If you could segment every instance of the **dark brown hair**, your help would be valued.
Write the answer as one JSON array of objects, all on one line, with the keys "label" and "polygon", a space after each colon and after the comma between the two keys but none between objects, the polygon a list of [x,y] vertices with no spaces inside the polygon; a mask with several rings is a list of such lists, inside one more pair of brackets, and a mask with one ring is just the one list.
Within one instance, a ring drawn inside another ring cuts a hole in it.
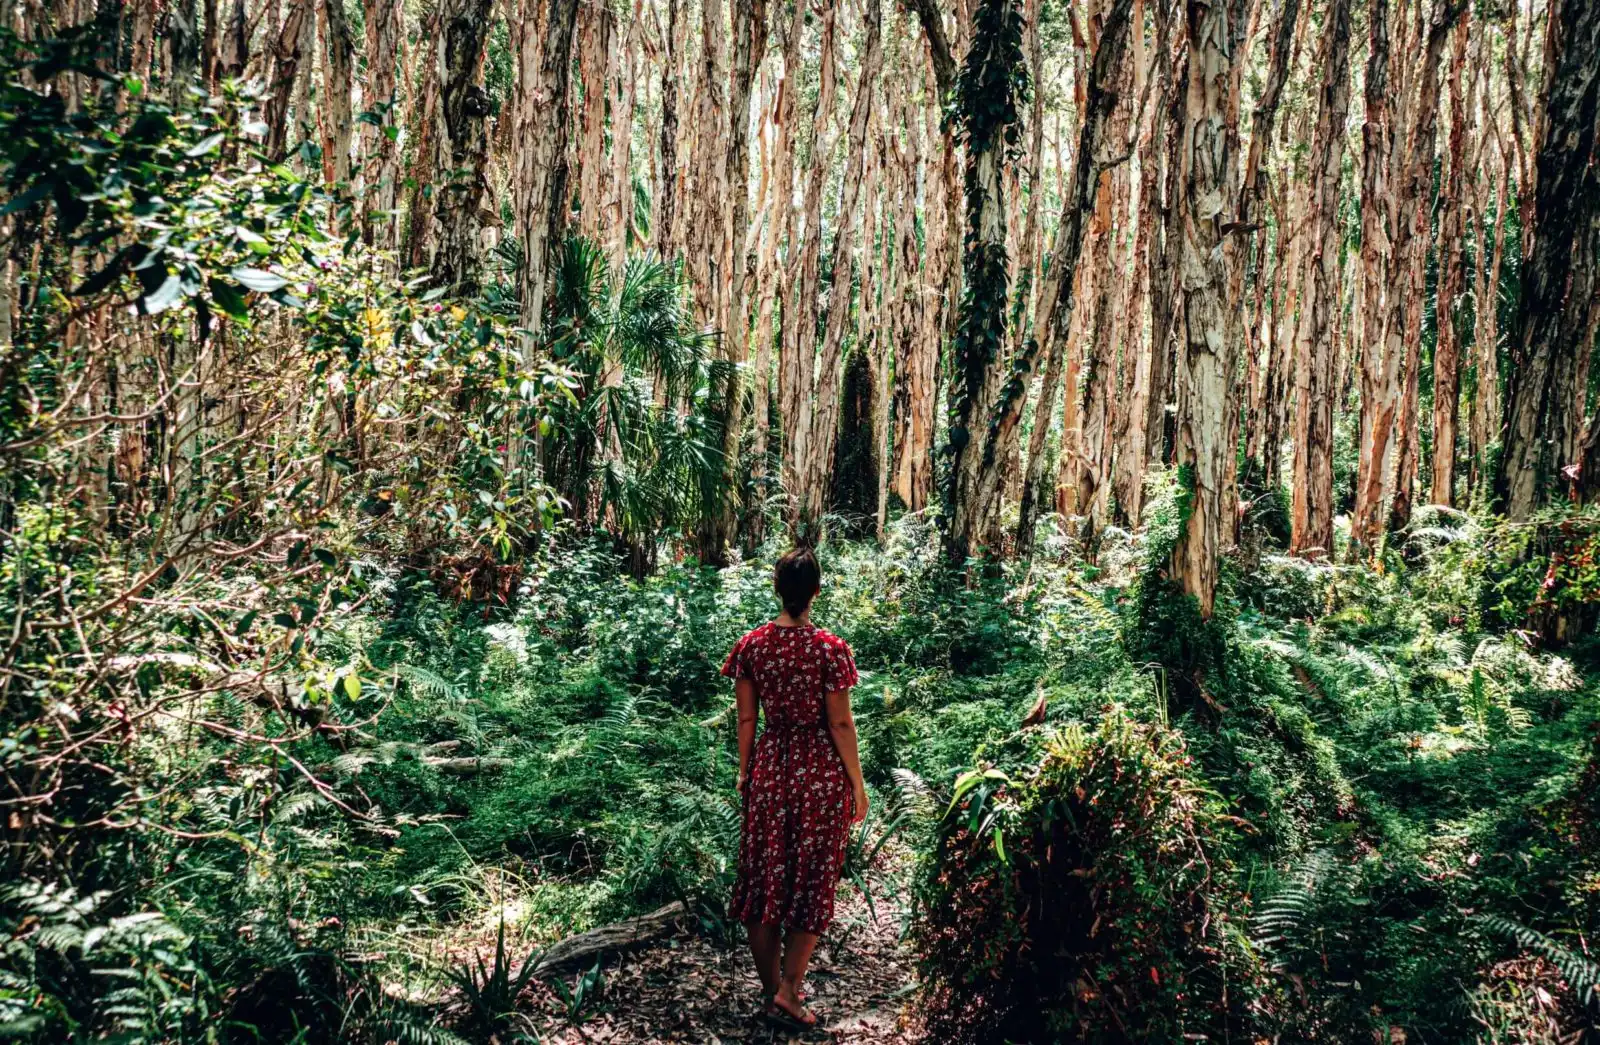
[{"label": "dark brown hair", "polygon": [[801,544],[777,559],[774,571],[774,586],[786,612],[793,617],[799,617],[807,611],[820,586],[821,571],[816,556],[810,547]]}]

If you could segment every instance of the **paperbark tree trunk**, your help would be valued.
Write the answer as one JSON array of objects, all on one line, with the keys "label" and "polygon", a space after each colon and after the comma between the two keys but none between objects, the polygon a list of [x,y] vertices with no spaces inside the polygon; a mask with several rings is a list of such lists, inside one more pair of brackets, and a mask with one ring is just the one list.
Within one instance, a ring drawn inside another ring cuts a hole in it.
[{"label": "paperbark tree trunk", "polygon": [[[1001,400],[990,429],[1002,434],[1019,423],[1025,394],[1040,352],[1045,356],[1045,373],[1034,417],[1027,469],[1021,491],[1016,546],[1019,557],[1031,554],[1044,472],[1044,434],[1052,425],[1057,383],[1064,368],[1069,329],[1076,309],[1075,283],[1089,225],[1096,209],[1110,121],[1118,100],[1117,88],[1127,53],[1133,0],[1112,0],[1101,24],[1100,38],[1089,66],[1085,90],[1084,116],[1075,150],[1069,192],[1063,203],[1050,260],[1039,286],[1035,346],[1014,368],[1021,383],[1016,394]],[[980,495],[992,499],[997,483],[992,479],[980,489]],[[1067,394],[1069,405],[1075,384],[1069,381]]]},{"label": "paperbark tree trunk", "polygon": [[836,88],[835,52],[837,7],[830,4],[823,12],[821,55],[821,83],[811,123],[815,131],[811,153],[812,161],[806,173],[803,206],[798,225],[790,238],[791,263],[790,286],[784,303],[783,336],[779,372],[779,394],[784,434],[783,483],[791,498],[789,518],[799,522],[803,510],[805,463],[810,459],[815,389],[817,312],[816,307],[820,263],[822,199],[826,173],[834,148],[834,135],[830,128]]},{"label": "paperbark tree trunk", "polygon": [[[532,44],[527,35],[536,25],[526,25],[519,34],[519,53],[524,56],[518,80],[517,116],[521,125],[512,162],[518,235],[524,250],[521,286],[522,326],[536,332],[542,325],[550,264],[564,237],[569,209],[567,143],[570,125],[569,80],[578,0],[551,0],[536,70],[528,59]],[[524,359],[532,363],[534,348],[531,338],[524,346]]]},{"label": "paperbark tree trunk", "polygon": [[1214,613],[1222,551],[1233,526],[1233,505],[1226,502],[1228,468],[1235,451],[1231,441],[1236,346],[1229,341],[1226,311],[1224,207],[1233,163],[1226,120],[1234,54],[1235,14],[1226,3],[1188,0],[1186,25],[1188,52],[1182,131],[1186,149],[1181,187],[1182,231],[1179,259],[1182,279],[1176,378],[1177,402],[1175,455],[1185,502],[1185,517],[1171,557],[1171,572],[1186,594],[1195,598],[1203,619]]},{"label": "paperbark tree trunk", "polygon": [[365,213],[369,242],[380,248],[396,246],[399,222],[396,213],[400,176],[399,130],[403,126],[397,89],[401,39],[403,32],[403,4],[398,0],[366,0],[365,15],[367,82],[363,103],[366,110],[375,113],[381,123],[363,123],[363,155],[371,173],[365,196]]},{"label": "paperbark tree trunk", "polygon": [[[903,92],[897,92],[900,122],[906,143],[895,229],[903,278],[894,368],[896,377],[894,416],[894,490],[909,511],[919,512],[928,507],[934,484],[933,448],[935,444],[937,371],[939,356],[940,283],[922,268],[935,254],[931,248],[925,253],[918,241],[916,187],[920,172],[932,185],[934,168],[927,145],[933,140],[924,127],[925,113],[917,110]],[[943,196],[929,192],[926,227],[931,239],[944,223],[934,215]]]},{"label": "paperbark tree trunk", "polygon": [[[715,305],[724,359],[740,369],[747,361],[749,321],[747,300],[749,276],[746,242],[750,221],[748,185],[750,106],[754,78],[766,50],[768,30],[768,0],[733,0],[733,52],[728,94],[728,131],[721,197],[726,201],[717,225],[722,232],[714,246],[721,260],[718,267],[722,277],[716,289]],[[744,425],[745,386],[741,369],[729,381],[722,409],[725,482],[730,489],[737,488],[741,470],[740,451]],[[702,561],[719,564],[725,563],[725,550],[736,534],[740,507],[732,500],[709,523],[702,545]],[[875,27],[876,14],[868,14]]]},{"label": "paperbark tree trunk", "polygon": [[[777,252],[781,242],[792,252],[794,248],[794,132],[796,105],[802,71],[801,47],[805,25],[805,5],[795,4],[782,38],[781,78],[773,104],[773,125],[766,137],[771,152],[766,161],[769,201],[758,285],[759,304],[755,340],[752,486],[763,501],[770,492],[767,481],[775,314],[784,283],[784,267]],[[761,512],[750,512],[747,538],[752,544],[760,541],[763,519]],[[793,315],[785,310],[784,328],[793,321]]]},{"label": "paperbark tree trunk", "polygon": [[1353,544],[1370,549],[1379,532],[1385,471],[1397,408],[1400,354],[1387,345],[1385,275],[1392,226],[1387,174],[1393,135],[1389,120],[1389,41],[1387,0],[1373,0],[1369,5],[1369,46],[1365,80],[1361,208],[1362,309],[1364,326],[1361,383],[1361,420],[1356,499],[1351,525]]},{"label": "paperbark tree trunk", "polygon": [[665,33],[665,56],[662,66],[660,85],[661,95],[661,112],[660,147],[662,167],[662,179],[656,190],[658,212],[654,237],[660,254],[669,258],[677,256],[676,199],[678,128],[678,41],[681,0],[667,0],[668,17]]},{"label": "paperbark tree trunk", "polygon": [[302,21],[311,15],[307,7],[313,0],[289,0],[289,5],[276,39],[270,41],[272,63],[263,118],[267,128],[264,146],[265,155],[279,162],[287,155],[289,136],[289,114],[301,60]]},{"label": "paperbark tree trunk", "polygon": [[[1474,339],[1476,366],[1470,434],[1471,452],[1471,481],[1476,492],[1489,482],[1490,448],[1500,437],[1503,412],[1500,395],[1498,310],[1500,294],[1500,276],[1504,255],[1504,218],[1507,205],[1510,161],[1502,147],[1495,152],[1499,158],[1493,174],[1494,192],[1493,211],[1479,220],[1478,275],[1475,294],[1477,320]],[[1483,228],[1485,218],[1489,223],[1487,229]]]},{"label": "paperbark tree trunk", "polygon": [[431,211],[435,229],[431,241],[430,275],[435,282],[467,297],[476,292],[478,211],[486,188],[487,137],[484,124],[490,110],[489,98],[479,84],[493,0],[447,0],[440,7],[440,32],[432,47],[439,93],[435,124],[429,136],[433,149],[431,168],[433,198]]},{"label": "paperbark tree trunk", "polygon": [[322,13],[324,124],[324,177],[330,185],[343,187],[342,191],[347,191],[351,182],[351,147],[353,127],[352,96],[355,43],[341,0],[322,0],[320,7]]},{"label": "paperbark tree trunk", "polygon": [[1522,521],[1560,494],[1562,468],[1569,466],[1585,391],[1576,380],[1586,348],[1581,341],[1590,335],[1590,300],[1577,295],[1593,292],[1595,249],[1593,229],[1600,200],[1594,172],[1597,112],[1600,108],[1600,4],[1578,0],[1552,0],[1549,18],[1548,85],[1541,123],[1534,194],[1533,248],[1524,265],[1513,365],[1508,377],[1505,410],[1505,443],[1494,491],[1511,520]]},{"label": "paperbark tree trunk", "polygon": [[606,212],[608,225],[605,231],[607,250],[613,268],[620,270],[626,262],[630,242],[633,238],[635,206],[632,173],[633,153],[632,149],[638,86],[642,63],[641,44],[642,6],[636,3],[630,15],[618,58],[618,74],[615,78],[611,160]]},{"label": "paperbark tree trunk", "polygon": [[864,20],[866,37],[850,122],[831,261],[832,283],[828,292],[827,319],[816,373],[809,433],[805,438],[806,455],[798,460],[799,476],[795,529],[803,537],[812,535],[826,508],[838,426],[844,337],[850,325],[856,228],[860,214],[869,120],[882,63],[881,17],[877,0],[867,0]]},{"label": "paperbark tree trunk", "polygon": [[1431,499],[1434,504],[1454,506],[1461,336],[1458,309],[1465,282],[1462,244],[1466,204],[1465,142],[1469,101],[1462,85],[1471,33],[1470,10],[1456,24],[1449,81],[1450,127],[1448,146],[1448,170],[1439,207],[1441,213],[1439,286],[1436,311],[1437,329],[1433,368],[1433,379]]},{"label": "paperbark tree trunk", "polygon": [[1393,495],[1388,523],[1389,531],[1398,531],[1409,525],[1417,481],[1420,444],[1419,387],[1425,271],[1431,232],[1429,200],[1432,192],[1436,139],[1439,74],[1443,51],[1452,27],[1464,8],[1449,0],[1436,0],[1424,40],[1422,59],[1415,70],[1417,76],[1409,130],[1399,163],[1400,181],[1395,189],[1399,206],[1399,231],[1390,268],[1390,322],[1403,332],[1405,361],[1403,389],[1397,426]]},{"label": "paperbark tree trunk", "polygon": [[605,136],[609,89],[615,73],[615,16],[609,3],[580,4],[579,27],[579,65],[582,99],[578,148],[578,189],[577,232],[594,242],[603,243],[601,224],[604,216],[605,174],[609,168],[605,155]]},{"label": "paperbark tree trunk", "polygon": [[1303,337],[1297,353],[1296,376],[1295,448],[1290,551],[1307,557],[1330,556],[1333,551],[1334,488],[1333,479],[1333,425],[1337,394],[1331,315],[1338,310],[1340,246],[1338,218],[1345,124],[1348,115],[1350,12],[1349,0],[1330,0],[1324,23],[1324,49],[1316,66],[1321,70],[1318,113],[1308,169],[1311,196],[1308,234],[1312,252],[1305,270]]}]

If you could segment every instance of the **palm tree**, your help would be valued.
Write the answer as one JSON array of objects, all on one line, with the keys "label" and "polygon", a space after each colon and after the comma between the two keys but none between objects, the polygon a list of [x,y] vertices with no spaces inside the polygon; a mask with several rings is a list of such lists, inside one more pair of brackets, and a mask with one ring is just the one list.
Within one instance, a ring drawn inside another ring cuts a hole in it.
[{"label": "palm tree", "polygon": [[[552,409],[547,430],[563,434],[539,442],[538,458],[545,479],[566,499],[569,514],[580,526],[610,530],[623,544],[637,573],[653,568],[656,547],[662,538],[694,532],[710,522],[728,498],[716,391],[732,378],[731,365],[710,358],[713,336],[694,327],[682,265],[647,254],[633,255],[615,272],[601,247],[584,237],[569,237],[558,260],[539,342],[547,353],[574,373],[571,395]],[[515,315],[514,279],[490,287],[486,296],[497,309]],[[514,245],[501,258],[515,257]]]}]

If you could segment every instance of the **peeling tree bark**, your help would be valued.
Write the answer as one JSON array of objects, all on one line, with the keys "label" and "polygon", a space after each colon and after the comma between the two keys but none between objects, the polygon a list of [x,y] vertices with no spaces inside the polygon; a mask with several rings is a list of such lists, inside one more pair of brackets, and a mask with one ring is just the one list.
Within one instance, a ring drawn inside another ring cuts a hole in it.
[{"label": "peeling tree bark", "polygon": [[783,482],[791,496],[790,517],[792,524],[801,521],[804,475],[812,450],[814,395],[818,387],[815,377],[816,304],[820,264],[822,200],[826,170],[833,151],[834,136],[830,129],[836,84],[835,54],[836,10],[831,4],[823,13],[821,57],[821,85],[811,123],[815,130],[811,163],[806,173],[804,200],[800,223],[790,238],[791,263],[790,286],[784,305],[783,338],[779,372],[779,391],[784,435]]},{"label": "peeling tree bark", "polygon": [[[518,236],[525,250],[521,284],[522,325],[529,330],[538,330],[542,324],[551,261],[565,234],[568,206],[567,141],[570,123],[568,95],[572,49],[578,0],[551,0],[541,48],[535,53],[525,35],[517,50],[524,56],[518,80],[517,116],[522,125],[517,136],[513,164]],[[524,345],[524,359],[532,363],[534,348],[531,340]],[[527,59],[531,52],[539,55],[537,69]]]},{"label": "peeling tree bark", "polygon": [[343,6],[343,0],[322,0],[320,7],[322,13],[323,69],[325,103],[324,116],[324,177],[330,185],[341,186],[347,191],[351,181],[351,148],[353,127],[352,92],[355,44]]},{"label": "peeling tree bark", "polygon": [[1295,453],[1290,551],[1295,555],[1327,557],[1333,553],[1333,424],[1337,393],[1331,315],[1338,310],[1339,239],[1338,216],[1345,122],[1347,118],[1350,11],[1349,0],[1330,0],[1324,24],[1324,49],[1317,66],[1324,73],[1309,166],[1310,192],[1309,240],[1312,252],[1305,270],[1303,328],[1296,363]]},{"label": "peeling tree bark", "polygon": [[1454,506],[1461,336],[1458,306],[1465,282],[1462,243],[1464,224],[1466,174],[1464,170],[1467,111],[1471,106],[1462,86],[1471,29],[1470,12],[1462,17],[1455,28],[1449,87],[1451,111],[1448,150],[1448,171],[1440,204],[1441,215],[1437,331],[1433,368],[1434,390],[1432,416],[1433,446],[1431,485],[1431,501],[1436,504]]},{"label": "peeling tree bark", "polygon": [[1178,325],[1176,460],[1184,493],[1186,516],[1171,556],[1171,572],[1186,594],[1195,597],[1202,617],[1209,618],[1214,610],[1221,554],[1233,524],[1233,507],[1226,499],[1228,469],[1235,450],[1231,442],[1236,346],[1229,341],[1226,308],[1223,214],[1232,163],[1226,121],[1233,58],[1234,13],[1225,3],[1188,0],[1187,20],[1188,56],[1183,112],[1184,175],[1180,180],[1183,214],[1179,260],[1182,295]]},{"label": "peeling tree bark", "polygon": [[852,109],[831,262],[832,281],[828,296],[827,321],[816,372],[809,432],[805,437],[806,454],[796,460],[798,474],[796,530],[802,537],[812,535],[824,512],[833,463],[840,404],[839,386],[843,363],[843,343],[851,317],[853,263],[866,160],[867,133],[875,89],[882,63],[881,17],[877,0],[867,0],[862,64]]},{"label": "peeling tree bark", "polygon": [[[1084,115],[1074,156],[1070,192],[1064,201],[1048,267],[1040,283],[1035,329],[1037,346],[1020,361],[1013,381],[1022,381],[1018,393],[1002,401],[990,426],[1000,434],[1019,423],[1026,390],[1041,350],[1045,357],[1045,375],[1034,419],[1034,433],[1049,429],[1053,419],[1056,375],[1061,373],[1069,328],[1076,308],[1075,283],[1089,224],[1095,210],[1110,119],[1118,100],[1116,89],[1128,47],[1133,0],[1113,0],[1102,21],[1100,38],[1087,74]],[[1029,461],[1022,488],[1016,544],[1019,557],[1031,554],[1043,473],[1043,434],[1030,437]],[[992,479],[981,486],[979,495],[992,500],[999,483]]]},{"label": "peeling tree bark", "polygon": [[397,71],[403,27],[403,7],[399,0],[367,0],[365,10],[367,81],[364,103],[366,109],[379,115],[382,125],[363,124],[363,155],[372,170],[365,194],[365,209],[369,242],[381,248],[396,246],[399,221],[395,215],[400,179],[400,151],[398,141],[400,127]]},{"label": "peeling tree bark", "polygon": [[1518,311],[1514,364],[1508,378],[1505,411],[1505,444],[1494,492],[1511,519],[1520,522],[1560,494],[1562,469],[1574,462],[1566,458],[1575,444],[1585,390],[1576,380],[1587,351],[1582,338],[1592,335],[1589,300],[1578,295],[1594,293],[1596,209],[1600,207],[1594,172],[1597,116],[1600,112],[1600,4],[1578,0],[1552,0],[1549,22],[1547,92],[1541,121],[1534,192],[1533,248],[1522,272],[1523,293]]},{"label": "peeling tree bark", "polygon": [[493,0],[447,0],[440,7],[440,32],[433,49],[439,95],[435,124],[429,136],[433,149],[431,168],[433,197],[431,212],[435,228],[431,240],[430,275],[437,284],[452,288],[459,294],[470,295],[476,291],[476,243],[478,211],[486,188],[487,137],[484,124],[489,112],[489,99],[479,84]]}]

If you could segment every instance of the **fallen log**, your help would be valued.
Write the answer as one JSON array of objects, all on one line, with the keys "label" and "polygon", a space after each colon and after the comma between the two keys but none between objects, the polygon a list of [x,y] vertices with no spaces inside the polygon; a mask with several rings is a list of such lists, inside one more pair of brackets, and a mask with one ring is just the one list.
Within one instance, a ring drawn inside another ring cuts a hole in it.
[{"label": "fallen log", "polygon": [[421,763],[440,772],[458,775],[474,775],[481,772],[497,770],[511,766],[514,760],[509,758],[488,756],[467,756],[449,757],[425,756],[420,759]]},{"label": "fallen log", "polygon": [[535,976],[551,975],[586,964],[603,955],[631,950],[654,941],[678,928],[686,912],[686,906],[680,901],[671,903],[645,915],[606,925],[558,941],[542,954],[535,965]]}]

